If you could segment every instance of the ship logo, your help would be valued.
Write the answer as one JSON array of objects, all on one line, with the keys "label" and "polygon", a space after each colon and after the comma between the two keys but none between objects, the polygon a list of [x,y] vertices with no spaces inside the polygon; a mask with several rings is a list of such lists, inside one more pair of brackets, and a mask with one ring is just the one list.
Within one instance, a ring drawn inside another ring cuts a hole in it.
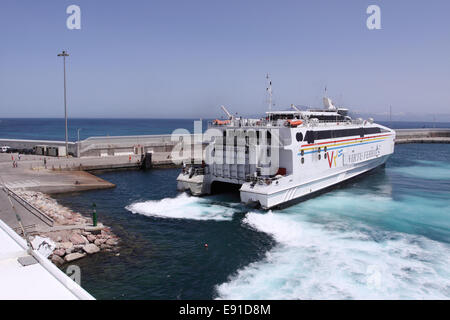
[{"label": "ship logo", "polygon": [[337,164],[336,159],[342,156],[343,156],[343,149],[339,149],[335,154],[335,151],[332,151],[330,155],[330,152],[327,152],[327,156],[329,167],[332,168],[334,164],[334,167],[337,167]]}]

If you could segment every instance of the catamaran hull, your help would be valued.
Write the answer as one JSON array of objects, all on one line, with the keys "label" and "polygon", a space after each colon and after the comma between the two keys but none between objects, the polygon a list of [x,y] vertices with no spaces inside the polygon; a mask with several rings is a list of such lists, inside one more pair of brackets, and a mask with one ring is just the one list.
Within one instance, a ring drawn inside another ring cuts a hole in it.
[{"label": "catamaran hull", "polygon": [[252,204],[259,203],[260,207],[264,209],[268,209],[296,201],[300,201],[304,198],[314,193],[345,181],[367,172],[381,165],[385,164],[391,154],[389,154],[354,165],[346,170],[333,173],[328,176],[304,183],[288,188],[271,193],[259,193],[244,190],[249,188],[244,185],[241,188],[240,195],[241,201],[246,204]]},{"label": "catamaran hull", "polygon": [[204,175],[197,175],[190,177],[186,174],[181,173],[178,177],[177,180],[177,190],[180,191],[187,191],[191,193],[192,195],[196,196],[200,196],[209,193],[209,189],[210,189],[208,184],[204,183],[204,179],[205,179]]}]

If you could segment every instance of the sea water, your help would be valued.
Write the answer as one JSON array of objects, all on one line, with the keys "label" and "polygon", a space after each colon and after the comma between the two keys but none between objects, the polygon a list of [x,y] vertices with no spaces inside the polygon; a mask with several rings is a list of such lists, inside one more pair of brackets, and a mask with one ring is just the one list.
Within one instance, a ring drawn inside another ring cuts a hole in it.
[{"label": "sea water", "polygon": [[114,299],[450,299],[450,196],[450,144],[410,144],[396,146],[395,154],[389,159],[386,166],[308,200],[282,210],[262,211],[252,209],[240,204],[238,194],[223,194],[197,198],[176,191],[177,169],[157,169],[145,172],[139,171],[110,172],[99,175],[118,186],[114,189],[93,191],[61,196],[57,200],[85,214],[90,214],[92,202],[96,203],[100,220],[111,227],[121,238],[121,247],[118,253],[101,253],[76,262],[82,269],[82,286],[97,298]]},{"label": "sea water", "polygon": [[[170,134],[175,130],[181,128],[193,133],[195,119],[102,119],[98,118],[94,119],[89,119],[69,118],[68,123],[68,137],[69,141],[77,141],[79,132],[81,140],[89,137],[98,136],[144,135],[165,134]],[[0,118],[0,139],[19,139],[42,140],[65,140],[65,120],[54,118],[38,118],[34,119],[14,118]],[[417,122],[391,121],[385,122],[381,121],[380,123],[394,129],[411,128],[450,128],[450,122]],[[208,120],[202,119],[202,130],[206,130],[208,125]]]}]

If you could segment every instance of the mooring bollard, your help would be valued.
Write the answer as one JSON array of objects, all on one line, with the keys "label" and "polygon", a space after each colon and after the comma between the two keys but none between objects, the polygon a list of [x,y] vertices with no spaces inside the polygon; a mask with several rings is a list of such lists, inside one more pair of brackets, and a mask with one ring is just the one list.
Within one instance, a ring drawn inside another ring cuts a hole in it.
[{"label": "mooring bollard", "polygon": [[93,214],[92,212],[93,218],[93,226],[97,226],[97,218],[96,205],[97,204],[93,203]]}]

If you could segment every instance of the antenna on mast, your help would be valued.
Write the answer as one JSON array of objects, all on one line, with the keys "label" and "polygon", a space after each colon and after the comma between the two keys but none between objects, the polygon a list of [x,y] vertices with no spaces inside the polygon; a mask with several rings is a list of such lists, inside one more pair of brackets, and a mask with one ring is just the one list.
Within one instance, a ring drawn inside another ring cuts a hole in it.
[{"label": "antenna on mast", "polygon": [[300,113],[302,112],[293,104],[291,104],[291,108],[296,111]]},{"label": "antenna on mast", "polygon": [[234,116],[224,107],[226,106],[221,105],[221,108],[228,117],[229,120],[233,120],[234,118]]},{"label": "antenna on mast", "polygon": [[[268,87],[266,89],[267,93],[268,91],[269,99],[269,111],[270,113],[272,106],[272,82],[268,73],[266,74],[266,78],[268,82]],[[269,113],[269,120],[271,120],[271,114]]]}]

